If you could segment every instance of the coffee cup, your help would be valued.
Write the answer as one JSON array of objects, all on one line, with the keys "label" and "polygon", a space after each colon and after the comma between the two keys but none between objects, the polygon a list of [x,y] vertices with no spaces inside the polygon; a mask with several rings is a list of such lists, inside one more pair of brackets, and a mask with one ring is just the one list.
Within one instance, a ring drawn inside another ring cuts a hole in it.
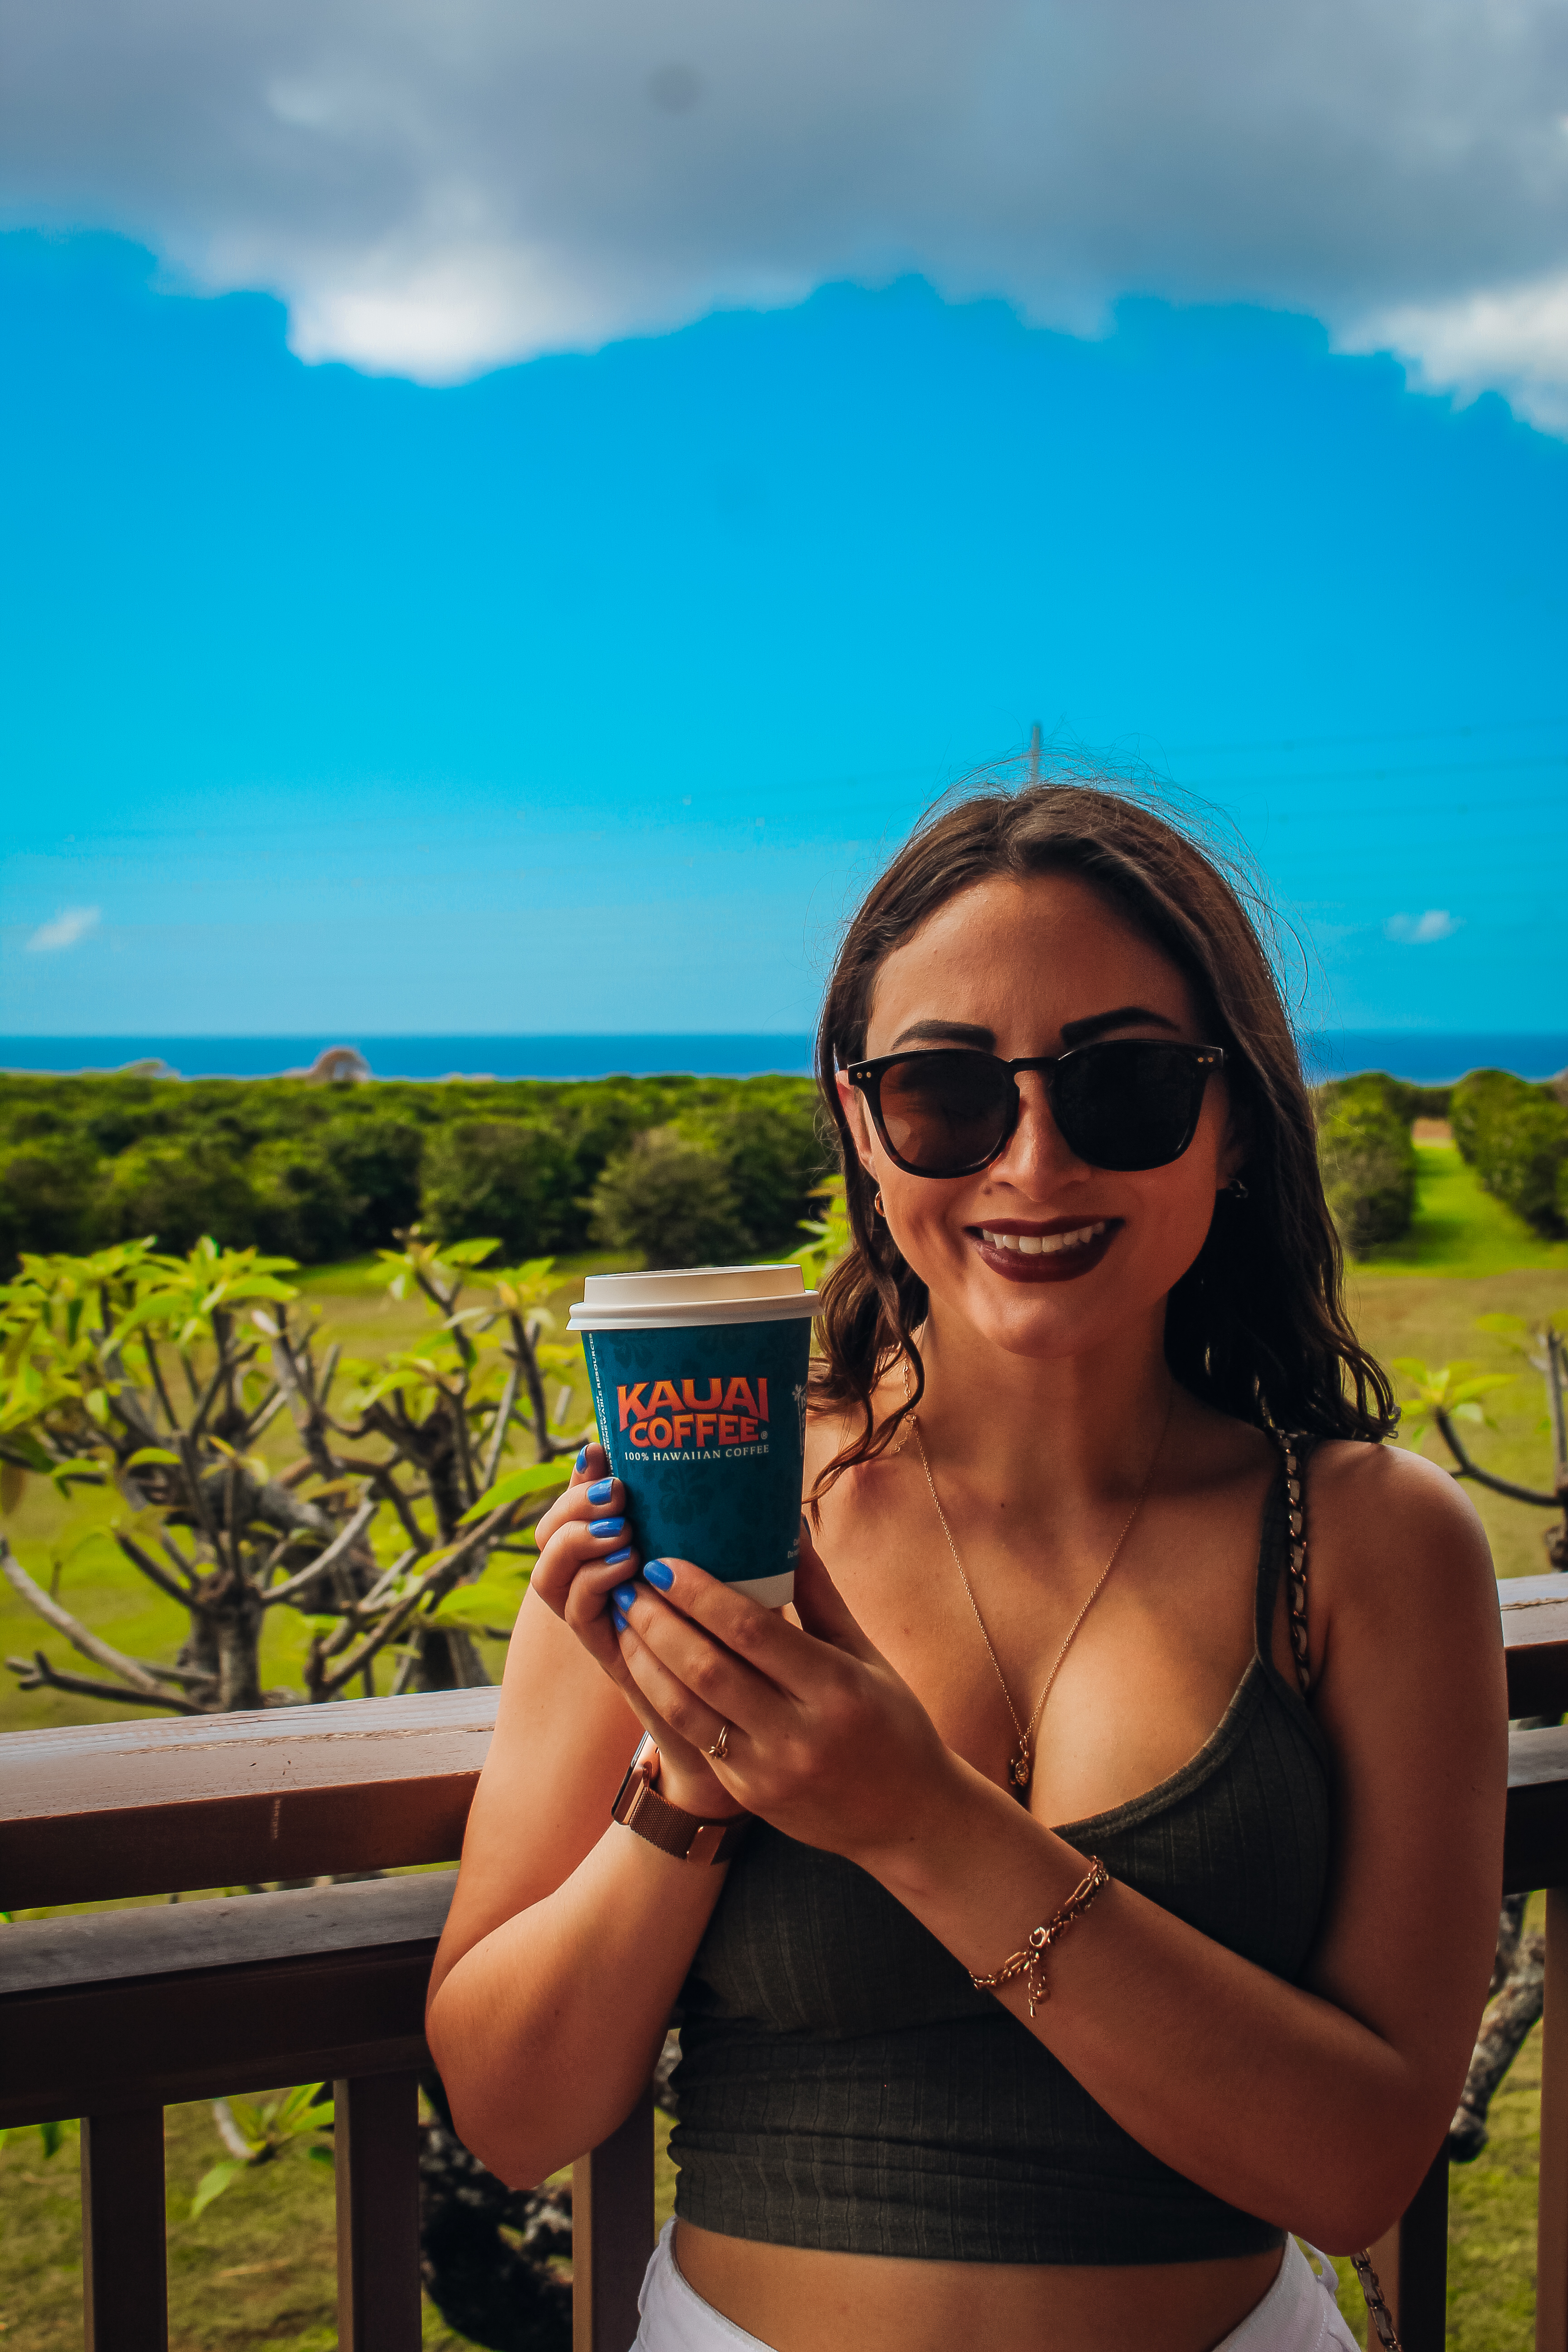
[{"label": "coffee cup", "polygon": [[644,1558],[681,1557],[770,1608],[791,1601],[798,1553],[811,1322],[819,1302],[794,1265],[695,1268],[590,1276],[568,1324],[584,1339],[601,1441],[626,1494],[633,1530]]}]

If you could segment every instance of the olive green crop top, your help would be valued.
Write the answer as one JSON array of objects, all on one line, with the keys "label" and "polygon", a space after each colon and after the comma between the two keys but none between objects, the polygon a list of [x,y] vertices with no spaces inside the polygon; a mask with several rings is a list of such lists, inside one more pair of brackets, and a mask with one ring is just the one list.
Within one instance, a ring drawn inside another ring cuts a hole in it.
[{"label": "olive green crop top", "polygon": [[[712,2231],[762,2242],[889,2256],[1013,2263],[1123,2265],[1241,2256],[1279,2246],[1285,2233],[1202,2189],[1142,2147],[908,1911],[859,1867],[756,1823],[735,1862],[684,1987],[674,2156],[680,2167],[677,2215]],[[1164,1782],[1127,1804],[1060,1828],[1070,1843],[1205,1935],[1288,1981],[1298,1979],[1313,1943],[1330,1867],[1330,1760],[1326,1741],[1300,1696],[1272,1664],[1271,1632],[1288,1537],[1282,1476],[1266,1505],[1257,1586],[1255,1653],[1220,1725],[1195,1757]]]}]

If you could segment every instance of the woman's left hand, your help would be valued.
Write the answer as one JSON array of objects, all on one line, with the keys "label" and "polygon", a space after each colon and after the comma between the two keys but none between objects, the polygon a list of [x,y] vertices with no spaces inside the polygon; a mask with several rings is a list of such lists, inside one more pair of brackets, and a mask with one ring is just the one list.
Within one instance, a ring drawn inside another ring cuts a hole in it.
[{"label": "woman's left hand", "polygon": [[906,1843],[911,1834],[910,1789],[927,1787],[952,1759],[922,1705],[860,1630],[840,1597],[803,1526],[794,1598],[799,1628],[683,1559],[651,1560],[635,1585],[620,1636],[624,1663],[652,1707],[698,1749],[708,1752],[727,1724],[726,1756],[713,1762],[715,1775],[743,1807],[802,1843],[857,1859]]}]

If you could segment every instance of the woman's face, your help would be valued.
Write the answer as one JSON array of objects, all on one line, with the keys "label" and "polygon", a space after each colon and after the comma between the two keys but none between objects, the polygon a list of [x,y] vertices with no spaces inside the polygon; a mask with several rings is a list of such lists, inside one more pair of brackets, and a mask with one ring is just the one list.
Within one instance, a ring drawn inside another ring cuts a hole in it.
[{"label": "woman's face", "polygon": [[[1021,1073],[1019,1121],[1001,1157],[976,1175],[936,1180],[905,1173],[889,1159],[858,1091],[838,1082],[862,1161],[879,1187],[890,1231],[910,1265],[928,1286],[939,1321],[951,1311],[1009,1352],[1043,1358],[1084,1353],[1152,1317],[1204,1244],[1217,1193],[1240,1163],[1223,1076],[1209,1078],[1196,1136],[1183,1157],[1166,1166],[1131,1173],[1100,1171],[1075,1157],[1054,1123],[1039,1073]],[[1166,1038],[1205,1045],[1184,975],[1088,884],[1069,873],[985,880],[949,901],[884,961],[877,978],[865,1054],[870,1059],[906,1046],[965,1045],[1006,1058],[1057,1055],[1100,1038]]]}]

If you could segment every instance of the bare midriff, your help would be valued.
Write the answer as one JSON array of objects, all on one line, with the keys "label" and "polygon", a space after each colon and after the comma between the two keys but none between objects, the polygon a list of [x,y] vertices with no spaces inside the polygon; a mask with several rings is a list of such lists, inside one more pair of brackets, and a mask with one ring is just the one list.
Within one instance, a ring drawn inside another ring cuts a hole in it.
[{"label": "bare midriff", "polygon": [[680,2222],[674,2236],[677,2265],[691,2288],[722,2315],[776,2352],[1212,2352],[1267,2294],[1279,2269],[1279,2251],[1217,2261],[1120,2267],[993,2264],[869,2256],[739,2240]]}]

